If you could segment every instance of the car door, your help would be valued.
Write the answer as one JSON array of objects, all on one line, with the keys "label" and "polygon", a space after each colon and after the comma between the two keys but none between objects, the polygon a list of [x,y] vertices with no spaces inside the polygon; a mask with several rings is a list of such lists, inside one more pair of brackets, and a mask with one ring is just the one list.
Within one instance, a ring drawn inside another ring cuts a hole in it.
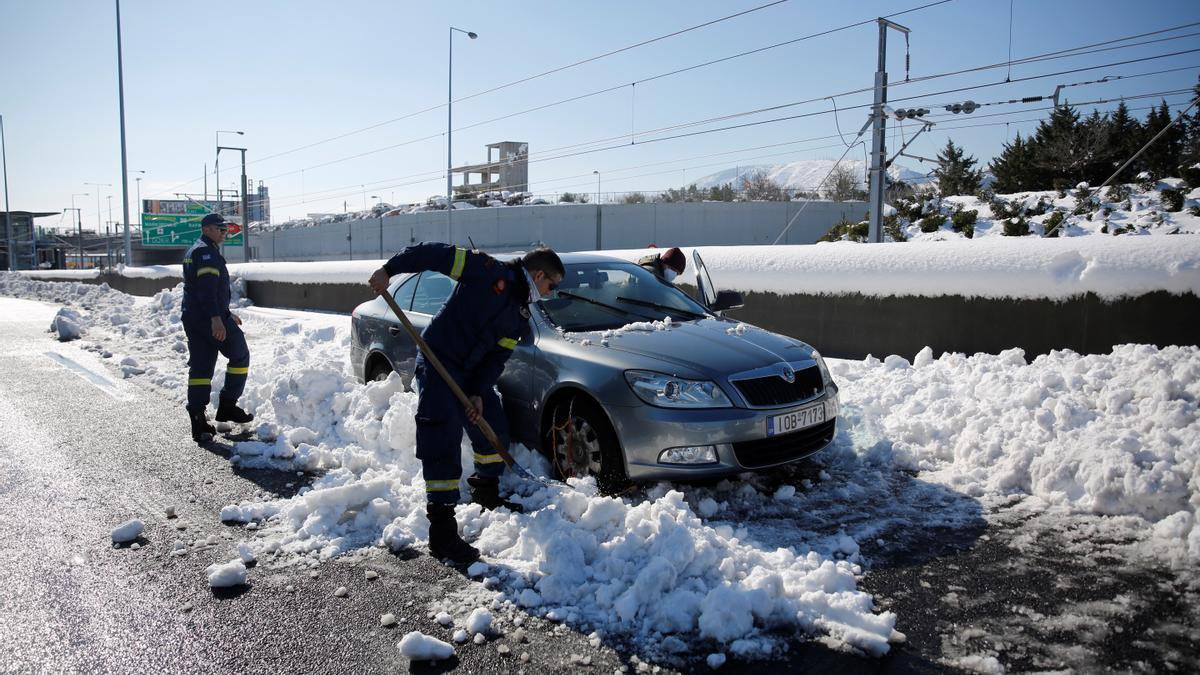
[{"label": "car door", "polygon": [[[409,295],[405,295],[403,302],[397,297],[398,304],[405,310],[405,314],[418,333],[423,332],[452,293],[456,282],[448,277],[436,272],[427,271],[413,277],[412,282],[415,286]],[[387,354],[395,370],[400,373],[407,386],[411,386],[411,381],[415,368],[417,349],[415,342],[398,320],[389,314]],[[408,281],[397,292],[408,286]]]},{"label": "car door", "polygon": [[693,249],[693,258],[696,282],[699,297],[696,299],[707,308],[711,309],[716,301],[717,294],[705,265],[699,253],[698,249]]}]

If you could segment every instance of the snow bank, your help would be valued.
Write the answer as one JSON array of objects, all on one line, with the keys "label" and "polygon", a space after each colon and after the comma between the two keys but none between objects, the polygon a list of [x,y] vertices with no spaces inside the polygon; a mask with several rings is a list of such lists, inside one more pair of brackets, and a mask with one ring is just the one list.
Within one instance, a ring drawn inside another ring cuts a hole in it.
[{"label": "snow bank", "polygon": [[372,274],[384,264],[387,260],[356,260],[350,261],[243,263],[229,265],[230,274],[249,281],[271,281],[300,284],[321,283],[344,284],[356,284],[364,286]]},{"label": "snow bank", "polygon": [[[1044,298],[1063,300],[1090,292],[1109,300],[1157,291],[1200,294],[1200,237],[1185,235],[1156,237],[1081,237],[1052,239],[1000,237],[977,240],[889,243],[866,245],[847,242],[822,243],[809,246],[751,246],[701,247],[700,252],[716,288],[785,294],[861,294],[869,296],[914,296],[933,297],[955,295],[985,298]],[[603,251],[633,262],[656,249]],[[684,248],[689,263],[683,279],[694,284],[692,249]]]},{"label": "snow bank", "polygon": [[916,356],[916,367],[870,358],[860,362],[831,361],[834,377],[842,387],[843,414],[855,452],[851,461],[918,471],[925,480],[935,480],[967,495],[998,500],[1013,495],[1031,496],[1046,507],[1072,513],[1132,517],[1145,538],[1145,549],[1180,564],[1194,564],[1200,557],[1200,527],[1196,526],[1196,510],[1200,505],[1200,348],[1122,345],[1107,355],[1080,355],[1070,351],[1056,351],[1027,363],[1019,348],[994,355],[945,354],[934,361],[928,348]]},{"label": "snow bank", "polygon": [[173,278],[177,278],[182,279],[182,264],[177,265],[161,265],[134,267],[132,266],[119,266],[118,271],[121,276],[132,278],[146,278],[150,279]]},{"label": "snow bank", "polygon": [[98,269],[44,270],[25,270],[17,273],[21,275],[33,279],[72,279],[77,278],[81,279],[96,278],[100,276],[102,270]]}]

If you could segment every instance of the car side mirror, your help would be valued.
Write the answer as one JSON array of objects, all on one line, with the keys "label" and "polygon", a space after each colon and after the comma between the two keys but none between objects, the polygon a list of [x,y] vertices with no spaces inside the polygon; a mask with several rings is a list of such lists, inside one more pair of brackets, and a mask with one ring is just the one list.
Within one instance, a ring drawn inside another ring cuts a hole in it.
[{"label": "car side mirror", "polygon": [[732,309],[740,308],[744,306],[744,299],[740,292],[728,290],[722,290],[717,293],[716,299],[709,310],[716,312]]}]

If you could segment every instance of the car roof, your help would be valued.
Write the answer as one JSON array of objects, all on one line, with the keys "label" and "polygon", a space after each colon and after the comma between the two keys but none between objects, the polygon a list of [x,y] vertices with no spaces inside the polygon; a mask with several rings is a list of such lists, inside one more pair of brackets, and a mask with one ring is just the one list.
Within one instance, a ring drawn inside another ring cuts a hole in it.
[{"label": "car roof", "polygon": [[[558,255],[564,264],[599,262],[630,262],[627,260],[612,256],[595,253],[585,252],[560,252]],[[505,261],[513,260],[522,256],[524,252],[516,252],[512,253],[505,253],[491,254],[496,258]]]}]

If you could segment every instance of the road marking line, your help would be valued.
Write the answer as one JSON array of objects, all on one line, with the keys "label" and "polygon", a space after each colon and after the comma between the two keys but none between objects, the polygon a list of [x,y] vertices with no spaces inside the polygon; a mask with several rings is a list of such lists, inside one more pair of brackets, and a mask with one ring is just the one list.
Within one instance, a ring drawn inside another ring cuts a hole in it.
[{"label": "road marking line", "polygon": [[115,399],[123,401],[131,401],[133,397],[121,392],[118,383],[99,373],[61,354],[54,352],[45,352],[45,356],[59,365],[78,375],[101,391]]}]

